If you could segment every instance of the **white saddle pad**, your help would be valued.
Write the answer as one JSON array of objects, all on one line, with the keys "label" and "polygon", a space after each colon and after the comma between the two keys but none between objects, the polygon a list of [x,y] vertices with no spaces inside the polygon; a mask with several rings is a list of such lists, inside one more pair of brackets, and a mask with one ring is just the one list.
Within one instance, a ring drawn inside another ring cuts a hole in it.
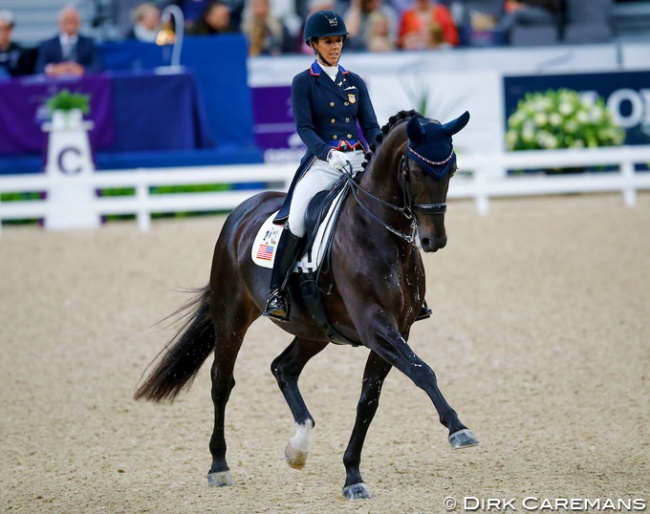
[{"label": "white saddle pad", "polygon": [[[316,270],[324,259],[326,244],[332,233],[333,225],[342,204],[343,195],[348,190],[346,185],[333,201],[324,220],[319,227],[313,245],[296,265],[293,271],[300,269],[304,272]],[[256,265],[267,268],[272,270],[277,246],[284,226],[273,224],[273,220],[277,214],[277,210],[267,218],[260,228],[254,240],[250,256]]]}]

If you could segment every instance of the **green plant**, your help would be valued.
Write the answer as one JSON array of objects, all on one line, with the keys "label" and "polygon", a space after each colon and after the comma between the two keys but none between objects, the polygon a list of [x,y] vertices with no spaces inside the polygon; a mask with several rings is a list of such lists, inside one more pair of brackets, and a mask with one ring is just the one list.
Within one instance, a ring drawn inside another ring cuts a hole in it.
[{"label": "green plant", "polygon": [[72,93],[67,89],[63,89],[47,100],[47,106],[50,112],[57,110],[68,112],[76,109],[81,110],[84,114],[88,114],[90,112],[89,101],[89,95],[80,94],[78,93]]},{"label": "green plant", "polygon": [[452,117],[456,111],[462,112],[463,99],[460,97],[453,101],[440,94],[439,88],[425,77],[419,74],[402,76],[400,82],[403,89],[413,109],[427,117],[439,120],[447,119]]},{"label": "green plant", "polygon": [[505,139],[508,150],[527,150],[573,148],[583,148],[621,145],[625,140],[625,131],[616,122],[601,97],[582,96],[576,91],[568,89],[529,93],[518,103],[517,109],[508,119]]}]

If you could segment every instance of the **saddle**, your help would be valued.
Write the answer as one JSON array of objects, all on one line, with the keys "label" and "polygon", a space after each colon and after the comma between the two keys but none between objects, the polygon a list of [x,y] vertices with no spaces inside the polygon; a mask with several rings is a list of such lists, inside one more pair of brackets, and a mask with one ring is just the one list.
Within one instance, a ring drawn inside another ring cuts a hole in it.
[{"label": "saddle", "polygon": [[[329,190],[320,192],[309,203],[305,220],[306,230],[304,251],[294,268],[286,292],[291,303],[295,304],[298,297],[302,298],[309,312],[328,340],[334,343],[359,346],[360,342],[351,340],[345,337],[334,328],[327,317],[322,299],[322,294],[319,282],[322,272],[329,269],[330,250],[335,228],[339,217],[340,209],[351,188],[344,176]],[[278,241],[283,228],[272,223],[277,213],[273,213],[259,229],[252,248],[252,257],[254,262],[263,267],[272,268]],[[331,280],[326,288],[329,293],[335,286]]]},{"label": "saddle", "polygon": [[[331,190],[318,193],[310,202],[306,215],[307,238],[306,243],[306,252],[297,264],[299,289],[301,295],[314,320],[319,326],[329,340],[334,343],[361,346],[360,342],[351,340],[339,333],[330,322],[325,311],[319,281],[323,269],[329,269],[331,244],[342,204],[349,192],[350,187],[343,176]],[[335,285],[330,273],[330,280],[327,289],[330,293]],[[309,266],[312,262],[316,263],[315,267]],[[319,238],[322,229],[323,238]]]},{"label": "saddle", "polygon": [[305,249],[304,253],[297,263],[297,269],[305,272],[318,270],[329,255],[329,250],[335,227],[338,220],[339,210],[350,189],[344,176],[340,178],[330,190],[322,191],[316,194],[309,204],[305,216]]}]

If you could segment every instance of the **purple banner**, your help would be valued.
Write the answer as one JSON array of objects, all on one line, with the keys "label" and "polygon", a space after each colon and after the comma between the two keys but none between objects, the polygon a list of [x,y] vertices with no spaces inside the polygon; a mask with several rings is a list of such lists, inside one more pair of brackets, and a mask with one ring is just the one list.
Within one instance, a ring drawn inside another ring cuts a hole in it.
[{"label": "purple banner", "polygon": [[254,118],[254,128],[257,145],[263,150],[295,147],[297,143],[290,138],[296,133],[295,124],[291,109],[291,86],[277,86],[275,87],[258,87],[252,89],[252,94]]},{"label": "purple banner", "polygon": [[40,153],[46,148],[47,135],[40,127],[48,119],[47,100],[63,89],[67,89],[71,92],[90,95],[90,113],[85,118],[93,122],[95,127],[89,133],[92,150],[108,148],[113,143],[113,120],[111,112],[112,99],[110,78],[100,75],[95,75],[72,79],[58,79],[54,80],[32,77],[19,80],[0,82],[0,156]]}]

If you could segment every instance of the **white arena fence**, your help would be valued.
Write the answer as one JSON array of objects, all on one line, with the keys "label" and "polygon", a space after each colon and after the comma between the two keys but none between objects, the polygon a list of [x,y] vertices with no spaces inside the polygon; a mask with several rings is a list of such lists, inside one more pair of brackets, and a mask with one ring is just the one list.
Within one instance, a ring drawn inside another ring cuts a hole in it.
[{"label": "white arena fence", "polygon": [[[45,193],[41,199],[0,202],[0,228],[3,220],[32,219],[47,219],[65,212],[68,218],[113,215],[135,215],[140,229],[144,231],[150,229],[152,213],[229,211],[254,194],[271,189],[286,190],[295,170],[294,165],[255,164],[247,165],[152,169],[96,172],[84,177],[67,177],[63,180],[95,190],[119,188],[132,188],[136,194],[128,196],[105,196],[91,195],[84,202],[56,201],[46,195],[54,183],[60,188],[62,180],[42,175],[0,175],[0,193]],[[650,164],[650,146],[624,146],[583,150],[531,151],[458,156],[460,174],[451,181],[449,199],[473,199],[478,213],[484,215],[489,214],[489,200],[496,197],[583,193],[620,192],[625,206],[633,207],[636,203],[637,191],[650,189],[650,171],[635,171],[635,164]],[[248,188],[214,192],[152,194],[151,188],[162,186],[182,186],[199,184],[248,184]],[[528,170],[611,166],[617,169],[612,172],[554,175],[534,174],[509,174],[507,170]]]}]

